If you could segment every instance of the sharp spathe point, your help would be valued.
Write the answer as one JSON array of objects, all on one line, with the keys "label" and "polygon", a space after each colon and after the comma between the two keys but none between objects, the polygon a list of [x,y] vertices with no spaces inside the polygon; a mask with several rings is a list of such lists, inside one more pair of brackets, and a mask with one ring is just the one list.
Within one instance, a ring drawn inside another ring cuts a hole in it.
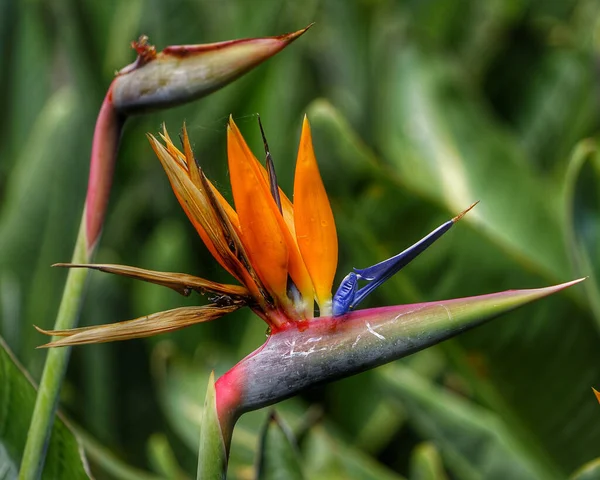
[{"label": "sharp spathe point", "polygon": [[452,219],[452,222],[455,223],[458,221],[472,209],[481,201],[478,200],[472,204],[466,209]]}]

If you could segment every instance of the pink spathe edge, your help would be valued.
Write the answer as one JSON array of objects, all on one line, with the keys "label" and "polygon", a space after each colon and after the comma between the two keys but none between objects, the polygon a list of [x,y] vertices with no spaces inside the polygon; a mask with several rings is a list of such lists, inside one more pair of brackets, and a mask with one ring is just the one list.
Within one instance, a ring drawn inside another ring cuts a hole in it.
[{"label": "pink spathe edge", "polygon": [[113,84],[111,84],[102,104],[95,127],[91,153],[90,168],[86,201],[85,203],[86,239],[87,255],[91,255],[100,235],[106,212],[120,137],[125,118],[118,114],[114,107],[112,100],[112,94]]},{"label": "pink spathe edge", "polygon": [[262,43],[269,46],[275,41],[285,42],[285,44],[277,47],[281,49],[299,37],[315,24],[313,22],[306,27],[298,31],[271,37],[238,39],[204,44],[190,45],[184,45],[168,46],[163,49],[162,54],[183,57],[208,51],[212,51],[236,45],[251,44],[258,44]]}]

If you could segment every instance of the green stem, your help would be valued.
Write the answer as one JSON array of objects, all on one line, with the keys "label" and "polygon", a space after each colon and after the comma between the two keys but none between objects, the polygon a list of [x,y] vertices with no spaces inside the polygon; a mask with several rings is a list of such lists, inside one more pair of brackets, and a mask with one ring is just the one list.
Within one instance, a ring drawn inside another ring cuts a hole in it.
[{"label": "green stem", "polygon": [[[36,480],[41,477],[47,445],[54,420],[60,390],[67,366],[71,347],[49,349],[41,379],[19,473],[19,480]],[[84,288],[88,273],[88,269],[70,269],[68,275],[55,325],[55,329],[68,329],[76,326],[78,315],[83,298]],[[72,263],[89,263],[93,252],[87,252],[85,226],[85,210],[84,210],[72,259]]]}]

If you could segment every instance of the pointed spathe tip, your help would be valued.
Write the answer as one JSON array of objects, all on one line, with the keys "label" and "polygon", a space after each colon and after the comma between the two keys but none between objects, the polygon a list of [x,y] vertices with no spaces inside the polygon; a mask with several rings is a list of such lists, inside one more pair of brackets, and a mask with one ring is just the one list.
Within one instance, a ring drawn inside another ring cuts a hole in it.
[{"label": "pointed spathe tip", "polygon": [[466,209],[452,219],[452,222],[455,223],[461,219],[464,216],[480,202],[479,200],[472,204]]},{"label": "pointed spathe tip", "polygon": [[233,40],[206,44],[169,46],[157,54],[154,49],[147,59],[139,57],[132,65],[123,69],[113,82],[111,89],[111,105],[116,113],[128,115],[158,109],[167,108],[197,99],[221,88],[279,52],[306,32],[312,24],[303,29],[284,35]]},{"label": "pointed spathe tip", "polygon": [[589,277],[586,277],[588,276],[573,280],[572,281],[557,285],[554,287],[558,290],[561,290],[572,286],[580,283],[586,280]]},{"label": "pointed spathe tip", "polygon": [[278,38],[283,41],[290,43],[295,40],[301,36],[315,24],[315,22],[312,22],[304,28],[297,31],[281,35]]}]

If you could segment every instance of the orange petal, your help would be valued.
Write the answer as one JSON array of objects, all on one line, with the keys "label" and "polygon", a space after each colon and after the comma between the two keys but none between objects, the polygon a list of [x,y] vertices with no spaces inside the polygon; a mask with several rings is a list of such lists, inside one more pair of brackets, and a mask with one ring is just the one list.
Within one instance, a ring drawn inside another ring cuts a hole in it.
[{"label": "orange petal", "polygon": [[101,343],[147,337],[177,330],[199,323],[213,320],[238,309],[243,305],[234,305],[223,307],[219,307],[215,305],[207,305],[199,307],[184,307],[157,313],[131,320],[105,325],[78,328],[66,330],[45,330],[36,326],[35,328],[40,332],[47,335],[65,337],[37,348],[42,348]]},{"label": "orange petal", "polygon": [[330,205],[318,168],[313,148],[310,127],[305,115],[301,136],[296,167],[294,186],[294,218],[298,245],[313,283],[322,315],[329,315],[331,307],[331,289],[337,265],[338,250],[336,229],[333,215]]},{"label": "orange petal", "polygon": [[69,264],[59,263],[52,266],[72,268],[87,268],[128,277],[167,287],[172,289],[185,296],[188,296],[192,290],[202,294],[207,292],[241,299],[249,296],[249,291],[243,286],[223,284],[203,279],[189,274],[153,271],[135,267],[122,265],[104,264]]},{"label": "orange petal", "polygon": [[288,268],[288,249],[281,229],[275,213],[277,208],[260,173],[252,163],[253,159],[246,154],[247,147],[234,123],[230,120],[227,136],[229,167],[232,191],[242,233],[242,240],[253,267],[267,288],[275,298],[282,299],[286,298]]},{"label": "orange petal", "polygon": [[595,395],[598,402],[600,403],[600,391],[599,391],[592,387],[592,389]]},{"label": "orange petal", "polygon": [[[232,118],[230,118],[229,126],[230,126],[240,145],[256,174],[261,177],[264,186],[270,193],[269,184],[269,177],[267,171],[261,163],[257,159],[246,143],[241,133]],[[295,227],[293,217],[293,207],[292,203],[280,187],[279,191],[282,208],[283,216],[286,224],[293,237],[295,237]]]},{"label": "orange petal", "polygon": [[232,133],[244,154],[247,162],[256,176],[262,180],[260,184],[265,196],[269,198],[266,202],[278,223],[288,250],[288,271],[289,275],[298,289],[304,301],[301,314],[302,318],[312,318],[314,305],[314,291],[311,279],[297,245],[293,220],[293,207],[291,202],[280,188],[279,191],[283,215],[279,210],[272,196],[267,171],[256,158],[248,146],[234,121],[230,117],[230,125]]}]

